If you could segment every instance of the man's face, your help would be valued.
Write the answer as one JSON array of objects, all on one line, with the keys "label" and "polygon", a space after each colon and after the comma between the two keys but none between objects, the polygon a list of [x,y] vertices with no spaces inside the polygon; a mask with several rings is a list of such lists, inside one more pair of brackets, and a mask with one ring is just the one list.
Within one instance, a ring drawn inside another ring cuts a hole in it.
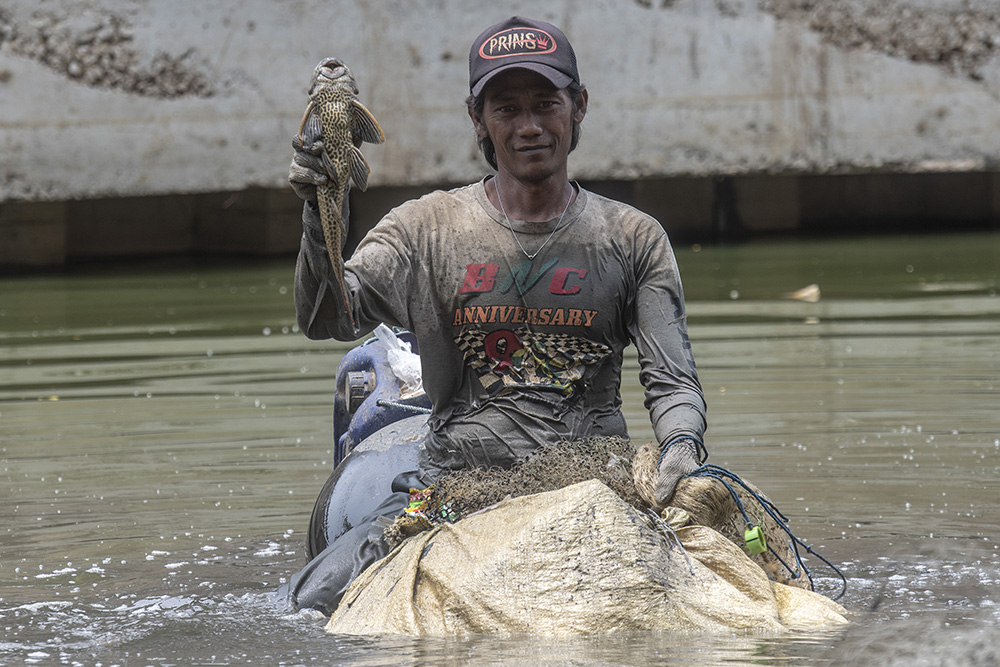
[{"label": "man's face", "polygon": [[488,136],[493,140],[499,169],[525,181],[540,181],[565,170],[571,143],[573,123],[582,121],[586,108],[586,90],[582,94],[579,104],[574,105],[568,91],[555,89],[546,78],[530,70],[513,69],[500,73],[490,81],[484,91],[484,104],[482,117],[473,119],[481,136]]}]

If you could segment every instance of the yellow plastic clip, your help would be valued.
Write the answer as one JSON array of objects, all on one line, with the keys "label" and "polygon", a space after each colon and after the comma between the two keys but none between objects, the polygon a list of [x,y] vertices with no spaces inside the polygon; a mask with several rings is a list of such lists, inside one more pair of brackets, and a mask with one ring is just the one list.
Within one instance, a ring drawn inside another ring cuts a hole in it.
[{"label": "yellow plastic clip", "polygon": [[766,541],[764,533],[759,526],[751,526],[744,532],[745,545],[749,553],[753,555],[765,552],[767,549]]}]

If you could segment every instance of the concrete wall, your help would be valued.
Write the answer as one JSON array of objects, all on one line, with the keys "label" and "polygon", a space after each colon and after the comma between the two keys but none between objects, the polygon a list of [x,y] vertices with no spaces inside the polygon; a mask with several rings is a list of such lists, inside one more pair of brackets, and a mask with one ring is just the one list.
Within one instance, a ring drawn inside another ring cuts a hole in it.
[{"label": "concrete wall", "polygon": [[32,236],[55,254],[73,252],[72,233],[53,244],[59,224],[76,226],[65,210],[27,211],[25,203],[284,189],[292,135],[300,119],[311,69],[323,56],[338,55],[355,70],[363,100],[383,124],[388,143],[366,147],[373,187],[429,186],[472,181],[485,173],[462,102],[467,92],[467,47],[487,24],[518,12],[546,19],[562,26],[574,42],[591,101],[580,150],[570,159],[574,177],[601,181],[802,174],[993,172],[1000,160],[1000,4],[973,0],[552,0],[545,3],[497,0],[0,0],[0,203],[0,264]]}]

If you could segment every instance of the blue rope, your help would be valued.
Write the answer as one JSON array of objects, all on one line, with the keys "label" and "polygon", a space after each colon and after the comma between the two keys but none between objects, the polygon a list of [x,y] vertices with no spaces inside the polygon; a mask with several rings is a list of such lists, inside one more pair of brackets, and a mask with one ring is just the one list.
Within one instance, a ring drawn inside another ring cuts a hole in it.
[{"label": "blue rope", "polygon": [[710,464],[705,464],[684,477],[708,477],[721,482],[729,492],[748,526],[754,525],[737,493],[729,481],[734,482],[747,492],[782,530],[788,535],[796,561],[795,571],[768,544],[767,549],[788,571],[792,579],[798,579],[804,571],[810,578],[810,590],[815,590],[810,573],[803,561],[799,549],[800,545],[808,553],[822,561],[840,578],[842,585],[840,593],[831,599],[838,600],[846,593],[847,585],[846,577],[837,567],[792,533],[787,524],[788,520],[772,502],[753,490],[737,475],[722,467]]},{"label": "blue rope", "polygon": [[[754,525],[747,512],[739,496],[726,479],[718,475],[707,472],[697,475],[698,476],[711,478],[716,480],[725,486],[744,518],[748,526]],[[793,550],[797,557],[797,566],[795,571],[783,560],[769,544],[767,546],[768,551],[772,553],[777,560],[788,570],[791,579],[798,579],[806,568],[798,556],[797,547],[793,542]],[[759,502],[767,500],[751,492]],[[786,527],[771,514],[770,515],[788,532]],[[784,518],[777,509],[771,505],[775,512]],[[694,472],[685,476],[695,476]]]},{"label": "blue rope", "polygon": [[401,409],[420,414],[430,414],[433,410],[421,406],[417,406],[384,399],[380,399],[375,402],[378,407],[388,407]]}]

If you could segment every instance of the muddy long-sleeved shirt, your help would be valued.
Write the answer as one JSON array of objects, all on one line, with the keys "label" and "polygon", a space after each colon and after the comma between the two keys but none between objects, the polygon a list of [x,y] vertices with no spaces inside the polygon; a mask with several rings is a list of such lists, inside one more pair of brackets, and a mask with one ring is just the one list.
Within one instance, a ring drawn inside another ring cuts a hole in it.
[{"label": "muddy long-sleeved shirt", "polygon": [[354,330],[334,282],[316,210],[307,203],[304,209],[304,233],[296,270],[295,299],[299,325],[309,338],[352,340],[383,322],[410,330],[418,339],[424,387],[433,403],[427,451],[431,470],[496,465],[506,467],[546,443],[603,435],[627,435],[619,390],[624,348],[632,341],[638,350],[641,382],[656,437],[662,444],[684,435],[701,443],[706,424],[705,407],[686,330],[684,298],[675,259],[666,234],[656,220],[631,207],[583,190],[562,217],[543,224],[509,220],[488,201],[483,182],[448,191],[437,191],[394,209],[368,234],[345,265],[344,275],[358,332]]}]

